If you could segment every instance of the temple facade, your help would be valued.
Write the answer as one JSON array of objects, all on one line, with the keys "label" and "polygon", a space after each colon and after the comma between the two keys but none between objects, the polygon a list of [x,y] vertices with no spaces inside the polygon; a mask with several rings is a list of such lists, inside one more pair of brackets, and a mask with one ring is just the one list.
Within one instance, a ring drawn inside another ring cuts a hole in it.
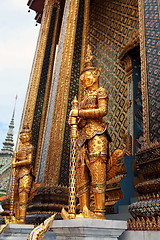
[{"label": "temple facade", "polygon": [[[108,123],[108,131],[112,141],[110,145],[110,155],[116,149],[126,149],[126,156],[115,163],[116,169],[113,175],[106,180],[106,214],[118,214],[119,205],[129,205],[133,196],[140,197],[134,205],[130,205],[130,212],[135,218],[144,215],[139,212],[142,205],[142,212],[145,212],[144,217],[148,214],[146,208],[148,201],[153,205],[158,203],[160,185],[159,181],[160,169],[159,163],[160,157],[160,150],[159,139],[160,135],[159,88],[160,75],[159,70],[160,58],[159,60],[160,43],[159,39],[160,29],[159,17],[160,9],[159,0],[73,0],[28,0],[28,7],[36,12],[36,20],[41,26],[27,91],[20,129],[27,123],[32,133],[32,145],[34,146],[33,165],[35,179],[31,188],[27,213],[29,220],[36,216],[41,218],[42,214],[46,217],[53,213],[61,211],[62,207],[67,208],[68,202],[69,161],[70,145],[70,128],[68,122],[68,118],[73,98],[77,96],[79,101],[83,98],[84,90],[79,81],[80,72],[83,67],[88,44],[90,45],[93,56],[93,66],[101,68],[100,86],[104,87],[109,94],[109,100],[108,115],[104,118]],[[134,228],[135,224],[130,223],[130,229]],[[153,214],[149,215],[151,221]],[[20,149],[20,143],[16,150]]]}]

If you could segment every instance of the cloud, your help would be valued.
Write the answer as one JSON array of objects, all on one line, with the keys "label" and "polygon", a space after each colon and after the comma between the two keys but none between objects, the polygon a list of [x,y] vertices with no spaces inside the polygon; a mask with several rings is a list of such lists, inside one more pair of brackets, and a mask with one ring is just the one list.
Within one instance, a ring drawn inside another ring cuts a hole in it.
[{"label": "cloud", "polygon": [[[0,3],[2,9],[4,9],[7,5],[7,11],[11,12],[16,10],[19,11],[20,14],[20,11],[25,10],[23,11],[27,11],[28,6],[27,5],[27,0],[26,1],[20,0],[1,0]],[[6,11],[5,12],[6,14]]]},{"label": "cloud", "polygon": [[[24,2],[25,1],[19,0],[13,0],[10,2],[14,2],[13,3],[16,8],[18,7],[20,9],[24,9],[25,8],[26,10],[26,6]],[[26,0],[25,2],[27,2]]]}]

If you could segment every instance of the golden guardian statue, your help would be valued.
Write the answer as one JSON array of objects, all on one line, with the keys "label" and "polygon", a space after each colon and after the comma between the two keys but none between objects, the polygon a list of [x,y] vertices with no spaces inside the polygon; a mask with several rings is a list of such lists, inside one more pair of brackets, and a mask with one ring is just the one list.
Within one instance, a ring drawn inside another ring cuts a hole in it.
[{"label": "golden guardian statue", "polygon": [[31,143],[31,132],[27,126],[26,127],[25,125],[20,134],[20,142],[21,140],[20,148],[17,153],[15,152],[14,151],[14,156],[12,160],[12,183],[10,201],[10,218],[11,216],[10,222],[15,223],[25,223],[26,215],[27,204],[28,200],[28,196],[30,191],[32,180],[32,165],[33,147]]},{"label": "golden guardian statue", "polygon": [[[108,144],[111,139],[108,133],[107,128],[107,124],[103,118],[107,114],[108,108],[108,95],[106,91],[103,87],[99,87],[99,78],[101,70],[95,67],[91,64],[91,57],[87,56],[85,62],[83,71],[81,72],[80,79],[86,91],[86,93],[83,99],[79,104],[78,108],[73,108],[70,113],[70,124],[75,116],[78,120],[78,124],[79,136],[77,142],[77,149],[76,172],[76,183],[77,195],[79,199],[80,209],[80,214],[75,217],[85,217],[98,218],[105,219],[105,200],[106,178],[106,167],[108,152]],[[95,205],[94,212],[90,212],[90,192],[93,191]]]}]

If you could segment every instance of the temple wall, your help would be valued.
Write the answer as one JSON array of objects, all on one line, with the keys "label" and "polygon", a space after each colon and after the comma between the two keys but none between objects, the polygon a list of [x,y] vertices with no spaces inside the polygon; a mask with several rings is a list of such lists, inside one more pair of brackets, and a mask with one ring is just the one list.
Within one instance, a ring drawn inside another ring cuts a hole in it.
[{"label": "temple wall", "polygon": [[90,27],[89,40],[94,56],[94,63],[102,68],[102,72],[100,82],[100,84],[104,86],[109,93],[109,107],[108,111],[107,120],[109,124],[108,128],[113,142],[111,144],[111,150],[117,148],[124,147],[122,139],[122,131],[126,131],[129,127],[128,98],[129,91],[127,81],[127,77],[125,76],[125,72],[120,65],[118,58],[119,55],[127,43],[134,37],[138,30],[138,2],[135,0],[131,1],[120,0],[122,1],[116,1],[103,0],[99,1],[93,1],[91,6],[90,21]]}]

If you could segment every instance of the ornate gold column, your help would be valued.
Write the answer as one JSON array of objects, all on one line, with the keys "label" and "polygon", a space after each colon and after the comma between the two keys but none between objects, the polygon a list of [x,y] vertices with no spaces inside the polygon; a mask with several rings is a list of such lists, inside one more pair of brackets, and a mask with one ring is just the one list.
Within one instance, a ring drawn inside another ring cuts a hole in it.
[{"label": "ornate gold column", "polygon": [[24,125],[25,121],[29,122],[30,128],[32,127],[35,105],[37,96],[39,83],[40,79],[43,62],[46,46],[50,23],[53,6],[56,6],[59,10],[59,1],[55,0],[46,0],[43,12],[42,21],[36,50],[34,58],[28,87],[25,104],[24,109],[23,118],[22,120]]},{"label": "ornate gold column", "polygon": [[[58,184],[61,159],[64,132],[66,117],[70,80],[71,75],[72,61],[74,49],[75,38],[79,5],[79,0],[67,0],[65,6],[63,17],[63,19],[60,36],[57,57],[55,66],[55,70],[53,75],[52,88],[52,94],[49,105],[52,104],[49,108],[50,113],[49,114],[50,128],[46,128],[47,134],[49,129],[49,136],[47,142],[47,147],[42,153],[41,157],[44,162],[45,158],[45,165],[44,180],[45,184],[50,183],[57,185]],[[50,118],[50,114],[52,115]]]}]

